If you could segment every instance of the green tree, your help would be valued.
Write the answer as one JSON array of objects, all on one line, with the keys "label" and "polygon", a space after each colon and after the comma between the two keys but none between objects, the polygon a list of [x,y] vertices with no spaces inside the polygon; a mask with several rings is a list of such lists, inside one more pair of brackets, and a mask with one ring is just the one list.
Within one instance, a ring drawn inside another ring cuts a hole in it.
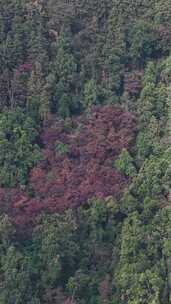
[{"label": "green tree", "polygon": [[37,161],[41,159],[41,155],[40,150],[38,146],[35,142],[38,135],[38,131],[33,120],[28,116],[25,115],[21,109],[17,108],[15,112],[11,111],[7,111],[6,113],[1,113],[0,118],[0,151],[1,149],[0,158],[0,184],[4,186],[13,186],[17,183],[25,184],[27,180],[29,170],[35,165]]},{"label": "green tree", "polygon": [[77,226],[74,218],[71,211],[67,211],[65,214],[61,215],[57,214],[52,216],[44,215],[40,220],[40,222],[34,230],[33,245],[34,250],[32,255],[34,263],[35,271],[37,271],[39,280],[38,284],[39,288],[55,288],[64,284],[75,266],[76,258],[77,258],[78,246],[75,240],[75,235],[77,230]]},{"label": "green tree", "polygon": [[90,107],[98,102],[97,99],[97,88],[95,83],[93,79],[92,79],[85,84],[84,93],[84,106],[85,108],[89,108]]},{"label": "green tree", "polygon": [[147,229],[147,232],[142,222],[140,216],[135,212],[130,215],[124,222],[122,228],[121,238],[120,261],[118,265],[118,269],[116,275],[116,284],[119,291],[119,299],[122,303],[137,304],[141,303],[144,304],[150,303],[152,304],[156,303],[160,304],[160,295],[164,285],[164,281],[162,275],[162,261],[159,261],[154,264],[154,260],[152,261],[148,260],[148,256],[154,253],[154,248],[149,245],[153,242],[153,236],[151,231]]},{"label": "green tree", "polygon": [[119,170],[126,175],[130,177],[134,177],[136,174],[136,169],[133,163],[133,159],[130,155],[128,151],[125,149],[123,149],[118,159],[115,161],[114,166]]},{"label": "green tree", "polygon": [[76,81],[77,69],[77,64],[71,50],[69,34],[62,33],[59,39],[58,45],[55,51],[56,53],[54,57],[54,61],[52,66],[52,70],[51,72],[54,77],[51,77],[52,83],[51,81],[52,103],[52,109],[60,115],[65,118],[67,117],[79,108],[79,104],[76,99],[77,93],[76,95],[77,89]]},{"label": "green tree", "polygon": [[143,66],[147,59],[154,57],[157,53],[159,47],[158,42],[155,31],[154,30],[152,24],[140,20],[133,26],[130,32],[130,55],[134,63],[138,63]]},{"label": "green tree", "polygon": [[0,302],[3,304],[12,304],[10,303],[22,304],[23,302],[36,304],[40,303],[37,301],[33,291],[32,286],[29,268],[29,262],[27,256],[24,256],[20,250],[16,249],[13,242],[15,234],[15,228],[11,223],[8,217],[2,214],[0,217],[0,275],[1,279],[0,290]]}]

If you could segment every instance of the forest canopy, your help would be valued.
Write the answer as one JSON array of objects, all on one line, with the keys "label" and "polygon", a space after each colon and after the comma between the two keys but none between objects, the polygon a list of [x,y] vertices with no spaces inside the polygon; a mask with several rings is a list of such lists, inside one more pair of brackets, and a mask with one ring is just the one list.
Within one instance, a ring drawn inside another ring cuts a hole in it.
[{"label": "forest canopy", "polygon": [[169,0],[86,0],[0,0],[0,303],[5,304],[171,304],[171,111],[171,4]]}]

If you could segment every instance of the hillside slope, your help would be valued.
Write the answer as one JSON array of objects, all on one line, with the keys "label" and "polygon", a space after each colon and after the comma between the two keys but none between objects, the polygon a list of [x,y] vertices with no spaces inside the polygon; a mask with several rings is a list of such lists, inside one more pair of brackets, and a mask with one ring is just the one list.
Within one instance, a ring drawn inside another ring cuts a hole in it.
[{"label": "hillside slope", "polygon": [[0,0],[0,304],[171,304],[171,214],[170,210],[171,168],[171,23],[171,0],[85,0]]}]

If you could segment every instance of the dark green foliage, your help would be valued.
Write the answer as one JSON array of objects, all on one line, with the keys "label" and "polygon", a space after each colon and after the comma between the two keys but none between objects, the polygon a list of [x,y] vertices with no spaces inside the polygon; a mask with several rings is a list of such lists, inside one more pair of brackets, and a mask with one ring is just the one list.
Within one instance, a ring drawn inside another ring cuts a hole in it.
[{"label": "dark green foliage", "polygon": [[17,183],[25,184],[27,180],[28,174],[29,169],[35,165],[37,161],[41,159],[41,155],[40,150],[37,144],[34,143],[38,135],[38,131],[33,120],[30,117],[23,113],[21,109],[18,108],[14,111],[7,111],[0,114],[0,178],[0,184],[4,186],[13,186]]},{"label": "dark green foliage", "polygon": [[91,107],[93,105],[98,103],[97,100],[97,88],[93,80],[88,81],[85,85],[84,92],[84,107],[87,108]]},{"label": "dark green foliage", "polygon": [[115,161],[114,166],[120,171],[126,175],[130,177],[134,177],[136,174],[136,169],[133,163],[133,159],[130,155],[128,151],[125,149],[123,149],[122,152],[117,160]]},{"label": "dark green foliage", "polygon": [[52,98],[52,110],[58,113],[61,117],[65,118],[70,116],[74,111],[78,110],[79,106],[77,99],[76,93],[77,89],[77,82],[76,84],[77,76],[77,64],[72,53],[72,49],[71,49],[69,33],[62,33],[59,40],[55,53],[54,61],[52,66],[51,77],[52,81],[51,86]]},{"label": "dark green foliage", "polygon": [[32,283],[30,274],[31,270],[30,259],[27,255],[24,255],[22,251],[17,248],[14,243],[14,239],[15,229],[10,222],[9,218],[4,215],[0,217],[0,234],[1,238],[0,247],[0,274],[1,278],[0,293],[0,302],[6,304],[16,303],[21,304],[24,302],[29,303],[39,303],[38,299],[34,296],[34,292],[32,292]]},{"label": "dark green foliage", "polygon": [[[170,148],[171,138],[171,11],[170,0],[45,0],[0,0],[0,215],[0,304],[171,304],[171,152]],[[133,112],[137,120],[136,137],[129,150],[118,148],[125,146],[131,122],[127,112],[113,127],[113,122],[116,112],[109,119],[101,111],[101,119],[96,111],[91,117],[91,107],[116,103],[126,110]],[[119,178],[113,185],[109,173],[114,169],[119,174],[123,174],[129,182],[121,198],[114,201],[114,189],[124,188]],[[101,192],[104,187],[103,199],[85,199],[96,188]],[[58,202],[60,214],[54,208]],[[34,223],[33,227],[27,227],[27,223]],[[8,209],[9,217],[2,212]],[[105,179],[104,185],[97,182]],[[106,197],[109,192],[113,191],[111,196]],[[93,153],[94,160],[88,155]],[[38,162],[38,166],[29,172]],[[42,129],[45,136],[43,141]],[[47,179],[44,172],[48,172]]]},{"label": "dark green foliage", "polygon": [[139,116],[140,120],[139,127],[139,133],[137,137],[137,153],[138,161],[142,161],[151,154],[156,154],[160,153],[161,147],[160,142],[160,138],[165,135],[165,131],[166,121],[168,114],[168,91],[166,83],[162,81],[162,77],[161,77],[165,70],[160,63],[155,66],[154,63],[150,63],[147,68],[144,78],[144,85],[140,97],[138,101],[138,105],[137,109]]},{"label": "dark green foliage", "polygon": [[[154,228],[149,225],[146,230],[140,216],[136,212],[133,213],[125,220],[122,228],[121,239],[120,260],[116,276],[116,281],[120,291],[121,297],[120,299],[123,304],[127,298],[128,303],[161,303],[160,300],[161,291],[164,287],[164,277],[165,273],[163,272],[164,262],[160,255],[157,249],[158,249],[159,244],[156,234],[156,230],[154,233]],[[154,264],[154,260],[156,261]]]},{"label": "dark green foliage", "polygon": [[149,57],[150,58],[157,56],[157,52],[159,51],[159,47],[156,33],[153,28],[153,27],[150,23],[144,22],[144,20],[136,23],[131,30],[130,35],[130,55],[132,58],[133,62],[138,63],[141,65],[143,65]]},{"label": "dark green foliage", "polygon": [[57,143],[55,147],[56,152],[60,154],[65,154],[69,152],[68,147],[66,144],[62,143]]}]

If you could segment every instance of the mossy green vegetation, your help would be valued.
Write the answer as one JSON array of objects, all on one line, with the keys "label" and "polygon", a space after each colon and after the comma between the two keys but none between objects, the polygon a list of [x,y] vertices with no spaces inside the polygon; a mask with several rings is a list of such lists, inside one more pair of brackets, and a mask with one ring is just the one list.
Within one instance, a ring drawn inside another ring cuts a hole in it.
[{"label": "mossy green vegetation", "polygon": [[0,304],[171,304],[171,85],[171,9],[170,0],[86,0],[49,0],[45,1],[19,0],[0,0]]}]

